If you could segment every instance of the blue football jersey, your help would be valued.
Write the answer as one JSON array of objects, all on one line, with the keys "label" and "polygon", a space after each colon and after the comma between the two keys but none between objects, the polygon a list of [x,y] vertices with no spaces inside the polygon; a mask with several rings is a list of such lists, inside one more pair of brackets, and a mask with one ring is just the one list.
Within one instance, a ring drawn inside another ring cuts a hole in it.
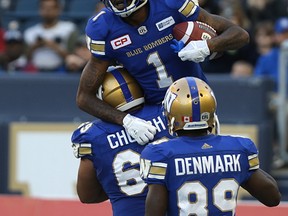
[{"label": "blue football jersey", "polygon": [[237,195],[240,185],[248,179],[255,170],[259,168],[258,152],[253,142],[248,138],[228,136],[223,136],[209,135],[207,136],[194,138],[188,137],[180,137],[161,143],[147,145],[141,154],[141,176],[147,184],[161,184],[166,186],[169,194],[169,199],[167,216],[185,215],[210,216],[221,215],[230,216],[235,215],[236,203]]},{"label": "blue football jersey", "polygon": [[[97,177],[109,198],[112,205],[114,215],[121,216],[121,215],[126,216],[144,215],[145,209],[145,200],[147,192],[147,188],[139,173],[140,167],[139,163],[140,159],[140,154],[144,147],[140,145],[126,133],[125,129],[121,126],[101,121],[100,119],[92,122],[88,122],[84,124],[76,130],[74,132],[71,139],[72,143],[77,144],[79,147],[78,151],[82,157],[85,157],[93,161],[94,166]],[[169,136],[166,126],[165,119],[160,105],[147,105],[142,109],[133,114],[133,115],[151,122],[157,129],[157,133],[155,136],[155,140],[160,138]]]},{"label": "blue football jersey", "polygon": [[121,17],[117,16],[112,12],[104,8],[96,15],[90,18],[86,27],[87,43],[90,51],[96,57],[105,60],[115,60],[124,66],[129,72],[139,83],[144,91],[146,102],[152,104],[159,103],[163,100],[166,90],[172,83],[180,78],[187,76],[192,76],[197,77],[207,82],[207,80],[201,69],[199,64],[189,61],[182,61],[174,51],[170,47],[173,39],[172,30],[176,24],[186,21],[195,21],[199,14],[198,6],[193,15],[185,14],[191,5],[190,3],[184,0],[153,0],[147,2],[150,6],[149,16],[140,26],[136,27],[125,23]]}]

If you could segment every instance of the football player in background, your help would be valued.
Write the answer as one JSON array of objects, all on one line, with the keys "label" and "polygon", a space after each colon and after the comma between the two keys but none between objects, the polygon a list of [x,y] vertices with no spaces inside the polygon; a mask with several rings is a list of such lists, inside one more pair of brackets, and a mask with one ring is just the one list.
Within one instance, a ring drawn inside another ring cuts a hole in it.
[{"label": "football player in background", "polygon": [[[140,167],[139,163],[140,159],[140,153],[145,147],[137,144],[136,140],[131,137],[127,134],[122,126],[105,122],[98,119],[92,122],[87,122],[83,124],[73,133],[72,138],[74,153],[77,158],[81,158],[78,174],[77,187],[77,193],[82,203],[98,203],[110,199],[112,206],[114,216],[127,216],[144,215],[145,207],[145,200],[147,193],[147,186],[141,178],[139,173]],[[102,87],[100,88],[98,96],[112,106],[124,112],[128,112],[140,118],[151,122],[157,129],[155,139],[165,136],[170,136],[167,129],[161,105],[144,105],[144,98],[142,90],[135,80],[123,69],[116,69],[106,73]]]},{"label": "football player in background", "polygon": [[235,215],[237,194],[240,186],[247,190],[253,196],[266,206],[278,206],[281,196],[276,181],[270,175],[259,168],[258,152],[253,142],[248,138],[232,136],[215,135],[210,132],[214,126],[214,116],[216,109],[216,101],[212,90],[205,82],[197,78],[187,77],[174,82],[167,91],[164,100],[164,112],[167,117],[169,132],[179,136],[168,141],[164,139],[156,143],[148,144],[141,154],[140,172],[142,177],[149,186],[146,203],[146,216],[183,215],[195,215],[199,216],[214,215]]},{"label": "football player in background", "polygon": [[[247,44],[249,40],[249,35],[245,30],[222,17],[211,14],[199,7],[197,0],[159,0],[155,1],[141,0],[102,0],[106,7],[88,21],[86,28],[87,42],[88,47],[92,54],[90,59],[83,71],[81,76],[77,94],[77,103],[80,108],[88,113],[104,120],[118,124],[123,125],[130,135],[137,140],[138,144],[144,144],[151,140],[156,132],[155,128],[145,121],[117,110],[100,100],[95,96],[97,91],[103,80],[104,75],[111,61],[115,61],[124,66],[138,82],[144,91],[146,103],[154,104],[161,103],[168,87],[176,80],[182,77],[189,76],[197,77],[205,81],[207,81],[198,63],[202,61],[212,53],[233,49],[237,49]],[[206,23],[213,27],[217,32],[218,36],[207,41],[203,40],[193,41],[189,43],[181,50],[181,43],[176,42],[172,43],[173,38],[172,31],[173,27],[177,24],[186,21],[195,21],[197,20]],[[172,44],[175,50],[171,49]]]}]

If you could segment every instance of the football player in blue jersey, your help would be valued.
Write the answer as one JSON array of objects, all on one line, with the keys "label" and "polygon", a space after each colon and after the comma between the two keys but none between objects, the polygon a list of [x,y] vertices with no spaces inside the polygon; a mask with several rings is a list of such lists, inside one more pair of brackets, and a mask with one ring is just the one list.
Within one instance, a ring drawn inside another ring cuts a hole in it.
[{"label": "football player in blue jersey", "polygon": [[[115,61],[125,67],[138,82],[144,91],[146,103],[156,104],[161,102],[168,87],[176,80],[182,77],[189,76],[197,77],[205,81],[207,81],[198,63],[202,61],[212,53],[233,49],[237,49],[247,44],[249,40],[249,36],[246,31],[223,17],[211,14],[199,7],[197,0],[101,0],[107,5],[97,14],[89,19],[86,28],[87,44],[92,56],[83,71],[81,76],[77,94],[77,103],[80,108],[88,113],[104,120],[118,124],[123,125],[131,136],[136,139],[139,144],[144,144],[153,138],[156,129],[148,123],[140,119],[122,112],[113,108],[106,103],[96,98],[95,94],[102,82],[105,73],[110,63]],[[202,40],[192,41],[182,49],[180,49],[177,42],[173,42],[172,28],[177,24],[186,21],[195,21],[197,20],[206,23],[213,27],[217,32],[218,36],[206,41]],[[176,53],[170,48],[172,44],[180,52]]]},{"label": "football player in blue jersey", "polygon": [[[140,159],[140,154],[144,146],[138,145],[136,141],[126,133],[124,128],[120,125],[108,123],[100,120],[94,120],[96,121],[83,123],[72,135],[72,140],[75,156],[81,159],[78,173],[77,188],[77,192],[80,199],[83,203],[98,203],[110,199],[113,210],[113,215],[118,216],[139,216],[144,215],[145,207],[145,200],[147,193],[147,186],[141,178],[139,173],[140,167],[139,163]],[[163,122],[165,119],[161,105],[144,105],[144,98],[142,90],[136,81],[123,69],[116,69],[106,73],[103,84],[99,91],[98,96],[112,106],[124,112],[128,112],[140,118],[151,122],[157,129],[155,139],[165,136],[170,137],[167,128],[167,124]]]},{"label": "football player in blue jersey", "polygon": [[253,142],[248,138],[233,136],[216,135],[211,133],[214,123],[214,116],[216,109],[216,101],[212,90],[205,82],[197,78],[187,77],[175,81],[167,91],[163,102],[164,112],[167,118],[169,132],[178,135],[174,139],[158,141],[147,145],[141,154],[140,172],[142,177],[149,186],[146,202],[146,216],[183,215],[211,216],[220,215],[235,216],[237,194],[240,186],[245,189],[262,203],[268,206],[278,206],[281,196],[276,182],[270,175],[259,168],[258,152]]}]

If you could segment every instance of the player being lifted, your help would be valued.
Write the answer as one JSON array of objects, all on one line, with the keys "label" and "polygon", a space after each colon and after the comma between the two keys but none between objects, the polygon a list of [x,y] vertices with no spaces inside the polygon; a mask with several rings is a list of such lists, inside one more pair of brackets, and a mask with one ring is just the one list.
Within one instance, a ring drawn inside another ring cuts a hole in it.
[{"label": "player being lifted", "polygon": [[237,194],[240,185],[266,206],[278,206],[281,196],[275,180],[268,174],[259,168],[258,152],[253,142],[248,138],[232,136],[216,135],[210,133],[214,125],[214,116],[216,109],[216,100],[210,87],[203,81],[197,78],[187,77],[175,81],[167,91],[164,101],[164,112],[168,121],[169,132],[175,134],[179,137],[166,141],[164,138],[162,143],[148,144],[141,154],[140,172],[142,177],[149,186],[146,202],[146,216],[183,215],[195,215],[199,216],[216,215],[235,215]]},{"label": "player being lifted", "polygon": [[[207,82],[198,62],[203,60],[213,52],[222,52],[226,50],[237,49],[247,44],[249,40],[249,35],[245,30],[222,17],[211,14],[199,7],[197,0],[121,0],[101,0],[105,3],[106,7],[88,21],[86,28],[87,42],[89,49],[92,53],[91,58],[84,69],[81,76],[77,96],[77,103],[80,108],[88,113],[101,119],[121,125],[123,125],[131,136],[136,139],[139,144],[144,144],[153,138],[155,132],[155,128],[145,121],[128,114],[115,109],[103,101],[96,98],[96,93],[103,80],[104,75],[111,61],[115,61],[124,66],[138,82],[144,91],[146,103],[155,104],[161,102],[168,87],[176,80],[182,77],[189,76],[197,77]],[[172,32],[173,27],[177,24],[186,21],[194,21],[197,20],[206,23],[213,27],[217,32],[218,36],[206,41],[200,40],[196,41],[192,41],[177,54],[170,47],[173,39]]]},{"label": "player being lifted", "polygon": [[[139,172],[140,168],[139,161],[141,152],[145,146],[138,145],[136,141],[127,134],[122,126],[105,122],[100,120],[96,120],[82,124],[72,135],[72,140],[75,156],[81,159],[78,173],[77,188],[78,195],[81,201],[85,203],[97,203],[105,201],[109,198],[112,205],[114,216],[124,215],[127,216],[144,215],[145,207],[145,200],[147,193],[147,186],[141,178]],[[102,99],[112,106],[124,112],[129,112],[138,117],[150,121],[158,129],[155,138],[159,138],[163,136],[170,136],[164,122],[164,117],[162,113],[161,105],[144,105],[144,99],[142,90],[134,79],[123,69],[115,69],[105,75],[104,81],[98,95]]]}]

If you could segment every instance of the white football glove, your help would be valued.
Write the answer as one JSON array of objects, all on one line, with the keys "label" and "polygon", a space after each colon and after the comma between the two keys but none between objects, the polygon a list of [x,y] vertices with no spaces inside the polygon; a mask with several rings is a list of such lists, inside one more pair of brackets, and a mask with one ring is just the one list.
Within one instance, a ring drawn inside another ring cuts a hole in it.
[{"label": "white football glove", "polygon": [[202,62],[204,61],[206,57],[210,55],[210,51],[206,40],[198,40],[196,41],[191,41],[182,49],[178,52],[178,56],[180,57],[182,61],[186,61],[186,60],[195,62],[197,63]]},{"label": "white football glove", "polygon": [[153,140],[154,136],[156,133],[156,127],[154,127],[151,123],[139,118],[133,116],[129,114],[128,114],[124,117],[123,121],[123,125],[126,130],[130,136],[136,140],[140,145],[144,145],[150,141],[148,140]]}]

